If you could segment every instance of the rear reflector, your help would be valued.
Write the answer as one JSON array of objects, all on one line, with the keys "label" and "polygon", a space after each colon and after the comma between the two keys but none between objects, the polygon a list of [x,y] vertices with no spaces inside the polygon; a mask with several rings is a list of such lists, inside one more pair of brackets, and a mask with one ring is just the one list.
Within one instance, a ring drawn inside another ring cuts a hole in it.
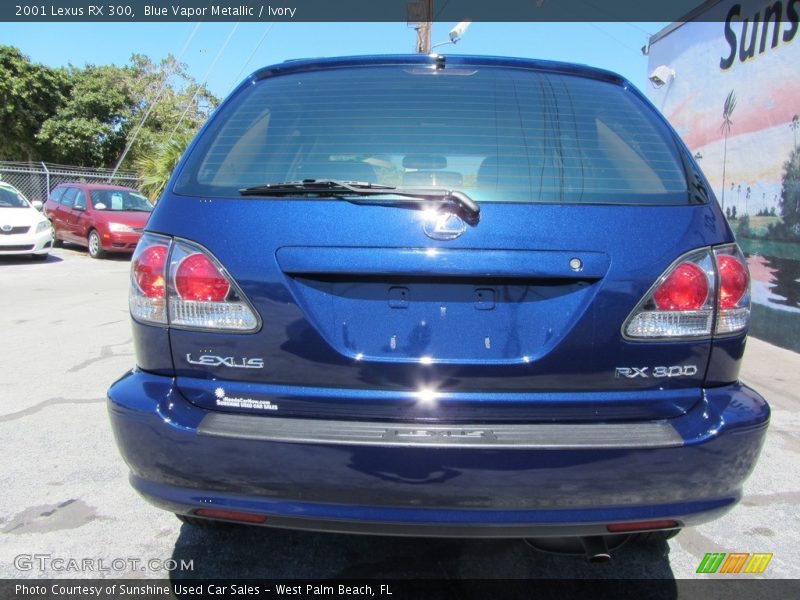
[{"label": "rear reflector", "polygon": [[194,514],[198,516],[203,517],[232,521],[250,523],[264,523],[268,518],[264,515],[219,509],[208,509],[204,508],[196,510]]},{"label": "rear reflector", "polygon": [[680,527],[679,522],[672,520],[653,520],[651,521],[646,521],[611,524],[607,526],[607,530],[611,533],[627,533],[641,531],[655,530],[674,529]]}]

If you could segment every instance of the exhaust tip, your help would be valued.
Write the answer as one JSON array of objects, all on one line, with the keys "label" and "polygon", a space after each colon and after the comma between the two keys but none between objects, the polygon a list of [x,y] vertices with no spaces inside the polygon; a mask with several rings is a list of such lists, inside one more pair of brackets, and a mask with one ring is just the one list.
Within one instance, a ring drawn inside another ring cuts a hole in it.
[{"label": "exhaust tip", "polygon": [[604,536],[589,536],[587,537],[582,537],[581,542],[583,546],[586,558],[589,563],[605,563],[611,560],[610,554]]},{"label": "exhaust tip", "polygon": [[609,561],[611,557],[609,553],[600,553],[592,555],[587,555],[587,559],[589,563],[605,563]]}]

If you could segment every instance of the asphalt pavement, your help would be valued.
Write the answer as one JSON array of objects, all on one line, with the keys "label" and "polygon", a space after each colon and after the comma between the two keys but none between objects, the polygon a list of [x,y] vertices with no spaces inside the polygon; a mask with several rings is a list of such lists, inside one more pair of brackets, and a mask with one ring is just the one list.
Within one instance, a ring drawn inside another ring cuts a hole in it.
[{"label": "asphalt pavement", "polygon": [[770,552],[774,556],[762,578],[797,578],[800,574],[800,551],[794,543],[800,533],[800,479],[797,468],[800,436],[800,356],[754,339],[749,340],[741,378],[763,394],[773,407],[772,422],[760,462],[746,484],[743,502],[720,520],[684,532],[667,543],[623,546],[607,564],[589,564],[582,558],[533,552],[520,540],[428,540],[298,532],[264,528],[232,527],[217,531],[195,529],[144,502],[127,484],[127,470],[116,449],[106,414],[105,393],[110,383],[134,365],[127,304],[129,257],[92,260],[83,249],[68,247],[55,250],[45,263],[0,257],[0,386],[0,578],[147,577],[171,577],[352,578],[621,578],[694,579],[699,561],[709,552]]}]

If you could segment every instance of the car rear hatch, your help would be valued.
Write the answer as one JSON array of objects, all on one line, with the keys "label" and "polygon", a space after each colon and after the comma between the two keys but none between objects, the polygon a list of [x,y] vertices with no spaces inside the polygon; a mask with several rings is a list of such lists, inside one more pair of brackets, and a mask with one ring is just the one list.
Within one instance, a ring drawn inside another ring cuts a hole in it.
[{"label": "car rear hatch", "polygon": [[[258,317],[253,331],[235,332],[172,325],[169,339],[179,390],[192,402],[207,409],[294,417],[466,422],[575,420],[656,419],[682,414],[698,401],[711,347],[710,338],[632,341],[623,334],[623,324],[678,256],[725,241],[728,234],[711,205],[689,195],[682,148],[651,107],[621,81],[603,73],[565,73],[552,66],[515,70],[484,62],[448,64],[449,77],[424,57],[372,68],[343,64],[312,70],[296,65],[258,76],[229,99],[199,137],[151,219],[147,230],[187,241],[214,259]],[[436,189],[458,188],[481,203],[478,223],[465,224],[451,204],[391,196],[369,198],[298,193],[289,197],[241,196],[240,187],[311,177]]]}]

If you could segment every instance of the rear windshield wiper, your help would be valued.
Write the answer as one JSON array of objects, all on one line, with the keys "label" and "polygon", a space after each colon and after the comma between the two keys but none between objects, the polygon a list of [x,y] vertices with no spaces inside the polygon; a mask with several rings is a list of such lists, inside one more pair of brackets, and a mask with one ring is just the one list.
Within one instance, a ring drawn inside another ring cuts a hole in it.
[{"label": "rear windshield wiper", "polygon": [[456,205],[463,214],[467,222],[474,225],[478,222],[480,214],[480,206],[466,194],[461,191],[431,188],[427,189],[403,188],[366,182],[325,179],[307,179],[301,181],[285,182],[261,185],[240,189],[239,193],[244,196],[264,196],[283,197],[301,195],[312,195],[320,197],[375,196],[393,195],[413,200],[449,203]]}]

